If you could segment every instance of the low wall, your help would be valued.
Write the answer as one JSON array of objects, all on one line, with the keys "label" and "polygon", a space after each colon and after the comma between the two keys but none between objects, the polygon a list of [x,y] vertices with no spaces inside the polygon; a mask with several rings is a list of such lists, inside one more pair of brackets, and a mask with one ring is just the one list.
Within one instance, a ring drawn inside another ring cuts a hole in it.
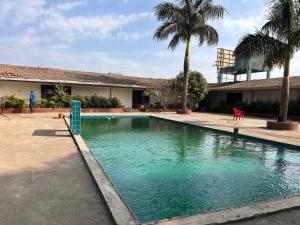
[{"label": "low wall", "polygon": [[[88,108],[86,109],[82,108],[81,111],[83,113],[120,113],[124,112],[124,109],[122,108]],[[58,112],[66,113],[70,113],[72,109],[68,108],[35,108],[34,111],[34,113],[60,113]],[[3,109],[2,113],[8,114],[11,113],[26,113],[30,112],[29,108],[7,108]],[[0,111],[1,113],[1,109]]]}]

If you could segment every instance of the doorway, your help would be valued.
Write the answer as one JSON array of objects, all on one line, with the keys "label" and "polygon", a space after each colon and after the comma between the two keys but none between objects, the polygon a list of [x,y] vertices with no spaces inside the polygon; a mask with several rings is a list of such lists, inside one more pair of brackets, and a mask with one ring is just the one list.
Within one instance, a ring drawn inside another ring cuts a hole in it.
[{"label": "doorway", "polygon": [[234,105],[243,101],[243,93],[227,93],[227,99],[226,97],[227,106],[234,106]]},{"label": "doorway", "polygon": [[133,90],[132,99],[132,108],[137,108],[140,106],[138,105],[143,105],[149,103],[149,98],[148,96],[144,96],[144,91],[142,90]]}]

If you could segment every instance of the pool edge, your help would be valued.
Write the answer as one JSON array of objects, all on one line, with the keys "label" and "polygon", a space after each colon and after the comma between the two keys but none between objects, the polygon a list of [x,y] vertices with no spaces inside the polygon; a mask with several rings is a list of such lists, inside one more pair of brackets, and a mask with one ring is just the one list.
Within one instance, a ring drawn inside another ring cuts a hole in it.
[{"label": "pool edge", "polygon": [[[84,141],[80,135],[73,135],[71,132],[73,139],[81,154],[82,158],[83,158],[92,177],[96,184],[99,191],[100,191],[104,198],[110,212],[117,225],[136,225],[140,224],[139,222],[126,204],[114,186],[111,182],[105,171],[95,158]],[[65,117],[64,119],[67,126],[70,131],[70,126],[69,119]]]},{"label": "pool edge", "polygon": [[[140,223],[133,214],[109,179],[104,170],[94,157],[82,139],[80,135],[72,135],[74,140],[80,151],[98,187],[104,197],[110,211],[117,224],[124,225],[138,224],[145,225],[197,225],[220,224],[245,220],[269,215],[296,208],[300,208],[300,196],[292,196],[292,197],[266,201],[261,201],[256,203],[208,212],[194,215],[177,217],[144,223]],[[231,132],[208,127],[193,123],[164,118],[157,116],[150,115],[147,117],[150,117],[197,127],[226,134],[233,135]],[[241,134],[240,137],[249,138],[264,141],[275,144],[281,144],[287,147],[300,148],[298,145],[291,145],[286,143],[274,141],[262,138]],[[108,182],[118,199],[113,205],[110,198],[111,193],[103,193],[101,186],[105,186],[102,182]],[[97,168],[91,168],[89,164],[92,161],[97,164]],[[121,218],[119,213],[125,213],[127,219]],[[87,159],[83,153],[89,152]],[[69,128],[67,118],[64,119]],[[99,176],[102,172],[104,177]],[[114,204],[120,204],[119,206]],[[96,169],[96,171],[92,170]]]},{"label": "pool edge", "polygon": [[184,216],[168,219],[151,222],[145,223],[141,225],[197,225],[220,224],[225,224],[230,222],[234,222],[241,221],[262,217],[266,215],[270,215],[289,210],[300,208],[300,196],[295,196],[276,200],[263,201],[251,204],[224,209],[188,216]]},{"label": "pool edge", "polygon": [[241,133],[235,134],[233,132],[225,130],[215,128],[207,126],[202,125],[194,122],[186,121],[181,121],[173,119],[161,117],[156,115],[151,115],[148,117],[158,119],[171,122],[189,126],[196,127],[210,131],[216,132],[235,137],[239,137],[252,140],[256,140],[264,143],[274,145],[278,145],[282,147],[289,148],[296,151],[300,151],[300,146],[298,145],[290,144],[285,142],[277,141],[269,139],[259,137]]}]

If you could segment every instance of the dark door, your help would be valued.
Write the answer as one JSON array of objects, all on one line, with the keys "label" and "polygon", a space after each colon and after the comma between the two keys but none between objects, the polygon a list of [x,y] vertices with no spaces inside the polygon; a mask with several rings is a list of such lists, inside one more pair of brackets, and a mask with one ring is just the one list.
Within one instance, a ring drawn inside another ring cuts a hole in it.
[{"label": "dark door", "polygon": [[229,106],[233,106],[238,103],[243,101],[243,94],[241,93],[228,93],[227,96],[227,105]]},{"label": "dark door", "polygon": [[133,90],[132,101],[132,108],[138,108],[138,104],[139,105],[143,104],[143,91],[139,90]]}]

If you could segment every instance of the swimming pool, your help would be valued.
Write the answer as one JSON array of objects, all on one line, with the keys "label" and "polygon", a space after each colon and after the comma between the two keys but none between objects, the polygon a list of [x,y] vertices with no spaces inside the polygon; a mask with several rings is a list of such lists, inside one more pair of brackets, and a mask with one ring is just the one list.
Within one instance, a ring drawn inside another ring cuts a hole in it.
[{"label": "swimming pool", "polygon": [[102,165],[114,185],[131,210],[141,223],[180,216],[185,215],[192,215],[209,211],[254,203],[259,201],[282,198],[300,194],[300,153],[294,150],[216,132],[209,131],[196,127],[166,121],[154,118],[95,118],[91,119],[83,118],[81,135],[95,157]]}]

